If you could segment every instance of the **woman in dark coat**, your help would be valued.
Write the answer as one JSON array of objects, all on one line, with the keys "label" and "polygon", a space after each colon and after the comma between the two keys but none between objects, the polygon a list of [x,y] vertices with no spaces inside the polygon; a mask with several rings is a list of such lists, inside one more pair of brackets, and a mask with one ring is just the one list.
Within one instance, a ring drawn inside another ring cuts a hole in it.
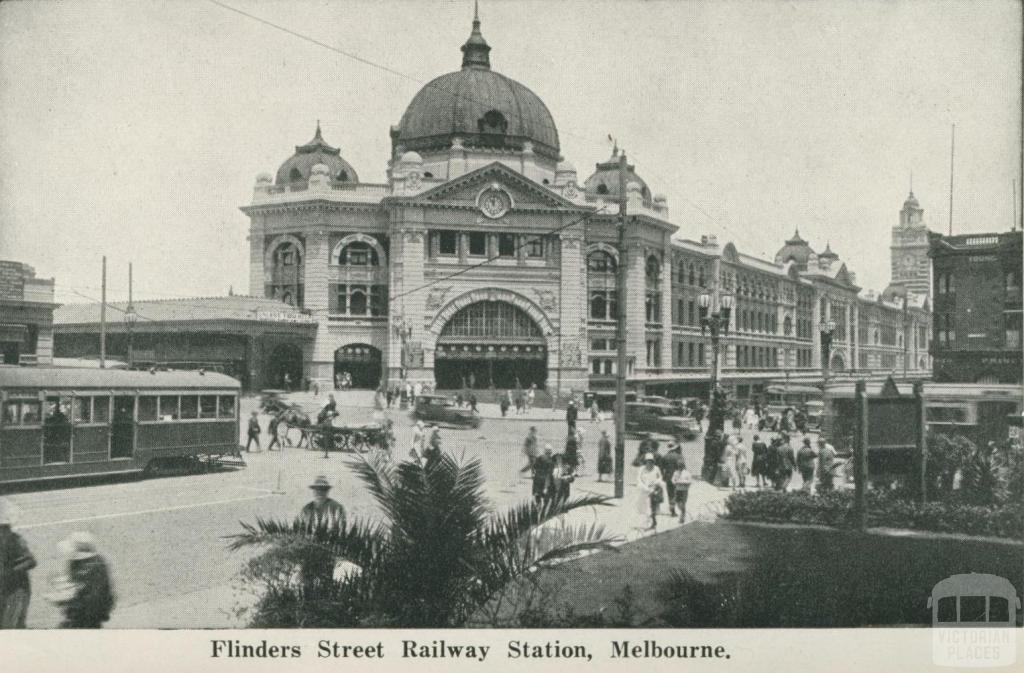
[{"label": "woman in dark coat", "polygon": [[26,628],[25,620],[31,595],[30,583],[28,571],[36,567],[36,560],[29,550],[22,537],[12,530],[4,504],[0,500],[0,629]]},{"label": "woman in dark coat", "polygon": [[598,477],[598,481],[603,481],[603,476],[607,474],[610,475],[613,473],[612,450],[611,443],[606,430],[602,430],[598,445],[598,460],[597,465]]},{"label": "woman in dark coat", "polygon": [[51,599],[62,608],[65,616],[60,628],[101,628],[104,622],[108,621],[115,601],[106,560],[98,554],[91,535],[84,533],[75,533],[59,544],[67,560],[67,575],[61,586],[51,595]]}]

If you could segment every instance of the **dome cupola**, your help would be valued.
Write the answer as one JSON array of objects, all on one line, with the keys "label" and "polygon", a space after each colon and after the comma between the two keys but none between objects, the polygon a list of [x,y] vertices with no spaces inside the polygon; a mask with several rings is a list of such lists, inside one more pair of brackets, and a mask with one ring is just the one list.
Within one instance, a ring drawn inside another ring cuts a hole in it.
[{"label": "dome cupola", "polygon": [[801,239],[798,229],[794,231],[794,236],[786,241],[784,246],[776,253],[775,262],[779,264],[784,264],[792,260],[799,270],[806,270],[811,256],[816,256],[806,240]]},{"label": "dome cupola", "polygon": [[525,86],[491,69],[489,54],[491,49],[482,35],[478,13],[474,18],[471,34],[462,47],[462,69],[438,77],[424,85],[413,98],[399,122],[391,131],[393,150],[425,152],[449,150],[457,138],[466,150],[481,148],[520,151],[530,142],[535,153],[554,162],[558,162],[560,147],[558,132],[549,110],[537,95]]},{"label": "dome cupola", "polygon": [[[584,191],[588,194],[616,198],[620,196],[619,159],[619,149],[615,146],[611,156],[607,161],[596,164],[596,171],[584,182]],[[639,185],[642,198],[645,202],[651,200],[651,193],[647,184],[635,171],[635,166],[627,162],[626,184],[635,183]]]},{"label": "dome cupola", "polygon": [[331,181],[357,183],[358,175],[352,166],[340,156],[340,150],[327,144],[322,137],[320,125],[318,120],[314,138],[306,144],[295,147],[295,154],[283,163],[278,170],[276,175],[275,184],[282,185],[294,182],[307,182],[312,175],[314,166],[322,165],[327,167]]}]

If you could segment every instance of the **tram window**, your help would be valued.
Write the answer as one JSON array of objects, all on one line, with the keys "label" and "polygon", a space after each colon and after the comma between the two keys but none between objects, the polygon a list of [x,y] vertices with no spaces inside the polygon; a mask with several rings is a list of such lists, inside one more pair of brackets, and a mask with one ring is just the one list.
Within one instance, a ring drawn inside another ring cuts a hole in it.
[{"label": "tram window", "polygon": [[1006,597],[996,596],[989,596],[988,621],[995,622],[1008,623],[1010,618],[1009,615],[1009,602]]},{"label": "tram window", "polygon": [[986,596],[960,596],[960,622],[986,622]]},{"label": "tram window", "polygon": [[937,617],[936,618],[938,623],[955,623],[957,620],[957,609],[956,604],[957,600],[956,596],[946,596],[938,599]]},{"label": "tram window", "polygon": [[98,396],[93,398],[93,422],[106,424],[109,423],[110,417],[110,396]]},{"label": "tram window", "polygon": [[17,400],[6,402],[4,406],[4,425],[20,425],[25,426],[38,425],[40,417],[40,403],[35,400]]},{"label": "tram window", "polygon": [[165,421],[176,420],[178,417],[178,397],[173,395],[159,397],[159,415],[160,419]]},{"label": "tram window", "polygon": [[235,414],[235,398],[232,396],[220,396],[219,401],[219,418],[234,418]]},{"label": "tram window", "polygon": [[92,397],[74,397],[74,422],[85,424],[90,423],[92,419]]},{"label": "tram window", "polygon": [[198,397],[193,395],[181,395],[180,412],[181,419],[194,419],[198,418]]},{"label": "tram window", "polygon": [[200,397],[200,418],[216,418],[217,414],[217,397],[213,395],[204,395]]},{"label": "tram window", "polygon": [[157,396],[140,396],[138,399],[138,421],[154,421],[158,419],[157,410]]},{"label": "tram window", "polygon": [[47,410],[46,423],[69,423],[69,419],[71,415],[71,398],[47,397]]}]

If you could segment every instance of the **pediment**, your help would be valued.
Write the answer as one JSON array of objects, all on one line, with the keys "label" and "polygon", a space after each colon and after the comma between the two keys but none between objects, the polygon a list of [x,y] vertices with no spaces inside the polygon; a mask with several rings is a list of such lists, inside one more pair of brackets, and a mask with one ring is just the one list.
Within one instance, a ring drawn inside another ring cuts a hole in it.
[{"label": "pediment", "polygon": [[507,194],[511,202],[510,209],[566,209],[579,210],[580,206],[571,202],[501,163],[496,162],[461,176],[413,197],[410,201],[414,203],[424,203],[479,207],[481,195],[489,190],[496,190]]}]

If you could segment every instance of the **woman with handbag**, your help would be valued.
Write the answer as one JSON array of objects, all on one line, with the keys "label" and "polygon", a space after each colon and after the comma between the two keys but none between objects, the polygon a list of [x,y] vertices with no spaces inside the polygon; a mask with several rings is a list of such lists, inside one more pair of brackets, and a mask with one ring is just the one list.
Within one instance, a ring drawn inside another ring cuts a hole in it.
[{"label": "woman with handbag", "polygon": [[638,472],[637,483],[639,490],[637,506],[641,517],[641,529],[652,530],[656,528],[657,522],[656,518],[659,506],[664,499],[665,488],[661,471],[657,466],[653,453],[646,453],[643,458],[643,464]]}]

